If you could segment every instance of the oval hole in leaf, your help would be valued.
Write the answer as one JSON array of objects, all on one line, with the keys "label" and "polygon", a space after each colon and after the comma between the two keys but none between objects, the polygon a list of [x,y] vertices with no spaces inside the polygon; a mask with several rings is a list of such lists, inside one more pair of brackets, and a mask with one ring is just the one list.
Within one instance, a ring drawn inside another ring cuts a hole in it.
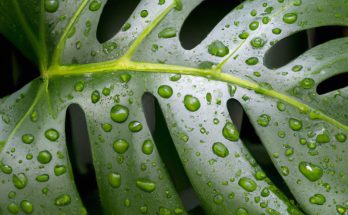
[{"label": "oval hole in leaf", "polygon": [[86,120],[84,112],[79,105],[74,104],[69,106],[67,113],[65,128],[66,134],[67,147],[73,173],[75,184],[80,195],[81,199],[89,214],[102,214],[102,207],[100,203],[99,197],[99,193],[93,161]]},{"label": "oval hole in leaf", "polygon": [[276,69],[282,67],[286,65],[308,50],[316,46],[324,43],[328,41],[342,37],[346,36],[348,31],[348,27],[342,26],[325,26],[298,32],[283,39],[279,41],[272,47],[267,51],[264,57],[264,64],[267,68],[272,69]]},{"label": "oval hole in leaf", "polygon": [[119,31],[130,16],[138,4],[139,4],[140,0],[108,0],[104,8],[99,21],[97,29],[97,38],[100,43],[106,42],[110,39]]},{"label": "oval hole in leaf", "polygon": [[179,37],[181,44],[184,48],[188,50],[192,49],[198,45],[227,14],[234,8],[239,5],[241,1],[237,0],[205,0],[198,6],[194,9],[186,19],[181,29]]},{"label": "oval hole in leaf", "polygon": [[341,89],[348,86],[348,72],[344,72],[346,73],[342,73],[329,78],[320,83],[317,87],[317,92],[320,96],[321,95],[337,90]]},{"label": "oval hole in leaf", "polygon": [[175,188],[180,197],[185,208],[190,214],[194,214],[205,215],[197,196],[187,175],[174,143],[172,139],[167,125],[162,111],[158,101],[153,95],[149,93],[145,93],[142,98],[142,102],[145,115],[148,126],[150,128],[154,142],[162,160],[171,178]]},{"label": "oval hole in leaf", "polygon": [[0,34],[0,45],[1,49],[0,56],[0,69],[1,73],[0,84],[0,98],[4,96],[8,95],[18,90],[31,81],[36,78],[40,76],[38,68],[34,65],[24,56],[21,53],[14,45]]},{"label": "oval hole in leaf", "polygon": [[230,116],[236,127],[240,126],[240,138],[245,146],[246,146],[250,153],[257,162],[261,167],[266,174],[279,189],[290,199],[294,199],[289,189],[285,183],[281,176],[275,167],[266,149],[262,143],[252,124],[250,120],[239,101],[235,99],[229,99],[227,102],[227,106]]}]

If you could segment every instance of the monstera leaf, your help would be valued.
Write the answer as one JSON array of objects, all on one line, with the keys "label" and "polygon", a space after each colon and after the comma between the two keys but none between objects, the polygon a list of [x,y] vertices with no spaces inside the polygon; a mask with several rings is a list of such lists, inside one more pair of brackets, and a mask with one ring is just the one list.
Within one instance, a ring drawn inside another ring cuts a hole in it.
[{"label": "monstera leaf", "polygon": [[[248,0],[229,13],[199,45],[191,50],[183,49],[177,36],[185,19],[202,0],[143,0],[120,31],[111,39],[101,45],[96,38],[96,30],[105,0],[0,0],[0,31],[39,67],[41,76],[17,92],[0,100],[1,127],[0,138],[0,214],[87,214],[75,185],[80,182],[74,180],[67,150],[65,128],[66,109],[72,104],[78,104],[85,112],[102,207],[105,214],[188,214],[162,160],[146,120],[142,104],[143,94],[150,93],[158,100],[182,164],[206,214],[348,214],[348,141],[347,87],[320,96],[316,91],[317,85],[328,78],[346,71],[348,64],[348,38],[343,38],[328,42],[312,49],[283,67],[276,69],[267,68],[263,62],[266,52],[280,40],[296,32],[320,26],[348,25],[348,2],[344,0],[263,0]],[[231,98],[241,103],[274,163],[297,202],[288,199],[265,174],[246,149],[225,105]]]}]

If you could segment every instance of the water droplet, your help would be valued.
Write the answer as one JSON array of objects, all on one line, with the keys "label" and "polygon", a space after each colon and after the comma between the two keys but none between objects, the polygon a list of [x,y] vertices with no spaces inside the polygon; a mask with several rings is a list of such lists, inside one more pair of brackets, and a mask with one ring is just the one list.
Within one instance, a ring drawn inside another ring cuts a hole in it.
[{"label": "water droplet", "polygon": [[78,81],[76,84],[75,82],[74,89],[76,92],[82,92],[84,89],[85,85],[83,81]]},{"label": "water droplet", "polygon": [[300,65],[296,65],[292,67],[292,71],[294,72],[298,72],[302,70],[303,68],[304,67]]},{"label": "water droplet", "polygon": [[64,194],[63,194],[59,196],[55,199],[55,203],[53,203],[57,206],[65,206],[70,204],[71,203],[71,199],[70,195]]},{"label": "water droplet", "polygon": [[201,105],[199,99],[191,95],[186,95],[184,99],[184,104],[187,110],[192,111],[190,112],[194,112],[198,110],[199,110]]},{"label": "water droplet", "polygon": [[175,10],[176,9],[177,11],[181,11],[183,9],[183,5],[182,0],[174,0],[176,4]]},{"label": "water droplet", "polygon": [[258,37],[255,37],[257,38],[253,38],[250,42],[251,45],[255,48],[261,48],[266,44],[266,40],[265,42],[262,38]]},{"label": "water droplet", "polygon": [[282,112],[286,110],[286,108],[285,104],[279,101],[278,103],[277,101],[277,109]]},{"label": "water droplet", "polygon": [[314,182],[315,181],[319,180],[322,176],[323,174],[323,170],[318,166],[311,163],[305,162],[300,162],[299,165],[299,169],[302,174],[309,180]]},{"label": "water droplet", "polygon": [[270,192],[268,188],[263,188],[261,192],[261,195],[262,197],[266,197],[270,195]]},{"label": "water droplet", "polygon": [[224,202],[224,197],[220,194],[216,194],[218,195],[215,195],[213,200],[215,204],[220,205]]},{"label": "water droplet", "polygon": [[336,211],[341,215],[347,214],[346,213],[347,209],[343,206],[341,205],[337,205],[336,207]]},{"label": "water droplet", "polygon": [[259,22],[258,21],[254,21],[249,24],[249,29],[253,31],[257,29],[259,26]]},{"label": "water droplet", "polygon": [[1,171],[5,174],[11,174],[12,172],[12,167],[8,165],[4,165],[0,163],[0,167]]},{"label": "water droplet", "polygon": [[302,0],[294,0],[293,5],[296,6],[300,6],[302,4]]},{"label": "water droplet", "polygon": [[31,134],[24,134],[22,137],[22,142],[26,144],[31,144],[34,140],[34,136]]},{"label": "water droplet", "polygon": [[112,125],[108,123],[104,123],[103,125],[102,123],[102,128],[104,131],[105,132],[111,132],[112,130]]},{"label": "water droplet", "polygon": [[249,33],[247,32],[241,32],[243,33],[239,34],[239,38],[242,39],[247,39],[249,37]]},{"label": "water droplet", "polygon": [[137,121],[133,121],[129,123],[128,127],[131,132],[138,132],[142,130],[143,129],[143,125],[139,122]]},{"label": "water droplet", "polygon": [[317,143],[324,144],[330,142],[330,138],[326,133],[322,133],[322,134],[317,135],[316,140]]},{"label": "water droplet", "polygon": [[108,42],[104,44],[103,45],[103,51],[105,54],[109,54],[110,53],[118,47],[118,45],[114,42]]},{"label": "water droplet", "polygon": [[121,185],[121,175],[116,173],[110,173],[108,177],[108,181],[111,187],[115,188],[119,188]]},{"label": "water droplet", "polygon": [[289,121],[289,125],[292,130],[297,131],[301,130],[302,128],[302,121],[292,118],[290,118]]},{"label": "water droplet", "polygon": [[126,73],[124,75],[123,73],[120,77],[120,81],[123,83],[127,83],[131,80],[132,76],[130,74]]},{"label": "water droplet", "polygon": [[248,58],[245,62],[246,64],[251,66],[256,65],[260,62],[259,61],[258,58],[254,57],[250,57],[252,58]]},{"label": "water droplet", "polygon": [[127,119],[129,115],[129,109],[127,107],[120,105],[116,105],[111,109],[110,114],[111,118],[114,122],[121,123],[125,122]]},{"label": "water droplet", "polygon": [[152,140],[149,139],[149,140],[144,141],[143,145],[142,146],[142,150],[144,154],[148,155],[152,154],[152,153],[154,149],[154,145],[152,141]]},{"label": "water droplet", "polygon": [[295,13],[288,13],[283,16],[283,21],[288,24],[292,24],[296,22],[297,20],[297,14]]},{"label": "water droplet", "polygon": [[24,213],[29,214],[31,214],[33,212],[34,208],[32,203],[26,200],[22,200],[20,204],[22,209]]},{"label": "water droplet", "polygon": [[288,167],[286,166],[281,166],[280,169],[282,171],[280,171],[283,176],[288,176],[290,172]]},{"label": "water droplet", "polygon": [[158,33],[158,37],[161,38],[171,38],[176,37],[177,33],[177,30],[175,28],[169,27],[162,30],[162,31]]},{"label": "water droplet", "polygon": [[14,185],[17,189],[23,189],[27,184],[28,180],[27,176],[23,173],[18,173],[20,174],[13,174],[12,181]]},{"label": "water droplet", "polygon": [[46,11],[50,13],[53,13],[57,11],[59,7],[59,1],[57,0],[45,0],[44,6]]},{"label": "water droplet", "polygon": [[62,165],[58,165],[54,167],[54,172],[56,176],[60,176],[66,173],[67,169],[66,171],[66,166]]},{"label": "water droplet", "polygon": [[49,175],[47,174],[44,174],[37,176],[36,179],[38,182],[47,182],[49,179]]},{"label": "water droplet", "polygon": [[273,30],[272,28],[272,33],[276,35],[282,34],[280,33],[283,31],[279,28],[274,28]]},{"label": "water droplet", "polygon": [[136,181],[136,186],[140,189],[146,192],[150,192],[149,193],[153,192],[156,188],[156,184],[152,181],[148,179],[140,179]]},{"label": "water droplet", "polygon": [[229,51],[229,48],[222,43],[222,42],[217,40],[217,41],[212,42],[208,47],[208,52],[212,55],[219,57],[223,57],[227,55],[228,55]]},{"label": "water droplet", "polygon": [[310,200],[309,198],[310,203],[318,205],[323,205],[326,201],[326,199],[324,195],[320,194],[315,194],[314,196],[310,197]]},{"label": "water droplet", "polygon": [[14,214],[18,214],[19,212],[19,206],[18,205],[14,203],[10,203],[7,207],[7,209],[10,213]]},{"label": "water droplet", "polygon": [[220,157],[224,158],[228,156],[229,155],[229,151],[226,146],[222,143],[221,142],[217,142],[215,143],[214,143],[212,148],[214,153],[215,154]]},{"label": "water droplet", "polygon": [[248,211],[246,210],[248,209],[242,208],[238,208],[236,214],[237,215],[249,215]]},{"label": "water droplet", "polygon": [[45,131],[45,136],[48,140],[52,141],[56,141],[60,136],[59,132],[56,130],[52,128]]},{"label": "water droplet", "polygon": [[30,116],[30,120],[33,122],[37,122],[38,118],[38,112],[37,111],[33,111]]},{"label": "water droplet", "polygon": [[181,208],[175,208],[174,211],[175,214],[178,215],[184,214],[184,210]]},{"label": "water droplet", "polygon": [[255,178],[258,180],[263,180],[267,177],[266,176],[265,172],[261,171],[257,171],[255,175]]},{"label": "water droplet", "polygon": [[45,164],[49,163],[52,159],[52,156],[50,152],[46,150],[44,151],[39,152],[39,154],[37,158],[37,159],[41,164]]},{"label": "water droplet", "polygon": [[265,127],[267,127],[269,124],[272,118],[270,118],[272,117],[266,114],[263,114],[259,116],[257,120],[257,122],[260,126]]},{"label": "water droplet", "polygon": [[92,92],[91,96],[91,100],[93,104],[96,104],[100,99],[100,95],[99,91],[96,90]]},{"label": "water droplet", "polygon": [[240,179],[238,183],[242,188],[249,192],[252,192],[256,190],[257,186],[256,182],[253,180],[249,178],[245,177],[244,177]]},{"label": "water droplet", "polygon": [[127,22],[127,23],[124,24],[122,28],[123,33],[124,32],[128,31],[131,27],[131,24]]},{"label": "water droplet", "polygon": [[239,133],[235,126],[231,122],[227,122],[224,127],[222,131],[223,136],[227,139],[231,141],[238,141],[239,139]]},{"label": "water droplet", "polygon": [[147,10],[143,10],[140,12],[140,16],[143,18],[144,18],[148,16],[148,11]]},{"label": "water droplet", "polygon": [[166,99],[170,98],[173,94],[173,90],[170,86],[166,85],[161,85],[158,89],[158,93],[162,98],[166,98]]},{"label": "water droplet", "polygon": [[101,6],[102,3],[98,0],[93,0],[89,5],[89,10],[94,12],[95,11],[99,10]]},{"label": "water droplet", "polygon": [[123,154],[127,151],[129,147],[129,143],[125,140],[123,139],[119,139],[115,141],[114,140],[113,147],[114,151],[118,153],[119,154]]},{"label": "water droplet", "polygon": [[312,79],[310,78],[306,78],[304,79],[300,82],[300,86],[304,89],[310,89],[314,87],[315,83],[316,82]]},{"label": "water droplet", "polygon": [[176,74],[170,77],[170,81],[171,81],[175,82],[180,80],[181,78],[181,74]]},{"label": "water droplet", "polygon": [[345,142],[347,140],[347,136],[346,135],[342,133],[339,133],[335,135],[336,140],[339,142]]}]

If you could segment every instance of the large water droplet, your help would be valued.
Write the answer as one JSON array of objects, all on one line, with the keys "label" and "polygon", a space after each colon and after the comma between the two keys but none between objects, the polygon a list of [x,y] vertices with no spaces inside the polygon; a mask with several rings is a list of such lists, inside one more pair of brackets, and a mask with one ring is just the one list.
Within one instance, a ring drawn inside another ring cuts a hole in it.
[{"label": "large water droplet", "polygon": [[166,99],[170,98],[173,94],[173,90],[170,86],[166,85],[163,85],[158,88],[158,93],[162,98],[166,98]]},{"label": "large water droplet", "polygon": [[224,158],[228,156],[229,155],[229,151],[226,146],[222,143],[221,142],[217,142],[215,143],[214,143],[212,148],[214,153],[215,154],[220,157]]},{"label": "large water droplet", "polygon": [[315,194],[314,196],[310,197],[310,200],[309,198],[310,203],[318,205],[323,205],[326,201],[326,199],[324,195],[320,194]]},{"label": "large water droplet", "polygon": [[226,46],[220,41],[215,41],[211,43],[208,47],[208,52],[212,55],[220,57],[222,57],[226,56],[229,52],[229,48]]},{"label": "large water droplet", "polygon": [[49,175],[47,174],[44,174],[37,176],[36,179],[38,182],[47,182],[49,179]]},{"label": "large water droplet", "polygon": [[257,122],[260,126],[265,127],[267,127],[269,124],[272,118],[270,118],[272,117],[266,114],[263,114],[259,116],[257,120]]},{"label": "large water droplet", "polygon": [[93,104],[96,104],[100,99],[100,95],[99,91],[95,90],[94,90],[91,95],[91,100]]},{"label": "large water droplet", "polygon": [[31,134],[24,134],[22,137],[22,139],[23,143],[27,144],[31,144],[34,140],[34,136]]},{"label": "large water droplet", "polygon": [[152,154],[154,148],[154,144],[153,144],[152,140],[148,140],[144,141],[144,142],[142,146],[142,150],[144,154],[148,155]]},{"label": "large water droplet", "polygon": [[295,13],[288,13],[283,16],[283,21],[288,24],[292,24],[296,22],[297,20],[297,14]]},{"label": "large water droplet", "polygon": [[169,27],[162,30],[162,31],[158,33],[158,37],[161,38],[171,38],[176,37],[177,33],[177,30],[175,28]]},{"label": "large water droplet", "polygon": [[250,42],[250,45],[251,43],[252,47],[257,48],[261,48],[266,44],[266,40],[265,42],[262,38],[258,37],[255,37],[257,38],[253,38]]},{"label": "large water droplet", "polygon": [[12,172],[12,167],[8,165],[1,164],[1,161],[0,163],[0,167],[1,171],[5,174],[11,174]]},{"label": "large water droplet", "polygon": [[65,194],[61,194],[63,195],[58,196],[55,200],[54,204],[57,206],[65,206],[70,204],[71,203],[71,199],[70,195]]},{"label": "large water droplet", "polygon": [[335,135],[336,140],[339,142],[345,142],[347,140],[347,136],[346,135],[342,133],[339,133]]},{"label": "large water droplet", "polygon": [[32,213],[34,210],[33,204],[30,202],[26,200],[22,200],[24,201],[21,201],[20,206],[21,204],[21,209],[22,209],[24,213],[28,214],[32,214]]},{"label": "large water droplet", "polygon": [[108,177],[108,181],[111,187],[116,188],[120,187],[121,185],[121,175],[116,173],[110,173]]},{"label": "large water droplet", "polygon": [[133,121],[129,123],[128,127],[131,132],[138,132],[142,130],[143,129],[143,125],[139,122],[137,121]]},{"label": "large water droplet", "polygon": [[302,128],[302,121],[292,118],[290,118],[289,121],[289,125],[292,130],[297,131],[301,130]]},{"label": "large water droplet", "polygon": [[127,119],[129,115],[129,109],[127,107],[120,105],[116,105],[111,109],[110,114],[111,118],[114,122],[121,123],[125,122]]},{"label": "large water droplet", "polygon": [[242,188],[249,192],[252,192],[256,190],[257,186],[256,182],[253,180],[249,178],[245,177],[244,177],[240,179],[238,183]]},{"label": "large water droplet", "polygon": [[50,152],[46,150],[44,151],[39,152],[39,154],[37,158],[37,159],[41,164],[45,164],[49,163],[52,159],[52,156]]},{"label": "large water droplet", "polygon": [[45,131],[45,136],[48,140],[52,141],[56,141],[59,137],[60,135],[58,131],[52,128]]},{"label": "large water droplet", "polygon": [[129,144],[126,140],[122,139],[117,139],[119,140],[114,141],[113,146],[114,151],[120,154],[121,154],[125,153],[128,149],[129,148]]},{"label": "large water droplet", "polygon": [[309,180],[314,182],[315,181],[319,180],[322,176],[323,174],[323,170],[319,167],[311,163],[305,162],[300,162],[299,167],[300,172]]},{"label": "large water droplet", "polygon": [[7,207],[7,209],[10,213],[14,214],[18,214],[19,213],[19,209],[18,205],[14,203],[10,203]]},{"label": "large water droplet", "polygon": [[238,141],[239,139],[239,133],[235,126],[231,122],[227,122],[224,127],[222,131],[223,136],[227,139],[231,141]]},{"label": "large water droplet", "polygon": [[101,2],[98,0],[94,0],[90,3],[89,8],[90,11],[95,11],[99,10],[101,6]]},{"label": "large water droplet", "polygon": [[184,104],[187,110],[192,111],[190,112],[194,112],[198,110],[199,110],[199,109],[201,105],[199,99],[191,95],[186,95],[184,99]]},{"label": "large water droplet", "polygon": [[254,57],[250,57],[252,58],[249,58],[244,62],[248,65],[253,66],[258,64],[259,62],[258,58]]},{"label": "large water droplet", "polygon": [[153,192],[156,188],[156,184],[152,181],[148,179],[140,179],[136,181],[136,186],[140,189],[146,192],[150,192],[149,193]]},{"label": "large water droplet", "polygon": [[316,142],[322,144],[324,144],[330,142],[330,137],[325,133],[321,133],[323,134],[318,134],[316,138]]},{"label": "large water droplet", "polygon": [[58,165],[54,167],[54,172],[56,176],[60,176],[66,173],[67,169],[66,171],[66,166],[62,165]]},{"label": "large water droplet", "polygon": [[23,173],[19,173],[18,175],[14,174],[12,178],[12,181],[14,185],[17,189],[23,189],[27,184],[28,180],[27,176]]},{"label": "large water droplet", "polygon": [[44,5],[46,11],[50,13],[53,13],[57,11],[59,7],[59,1],[57,0],[45,0]]}]

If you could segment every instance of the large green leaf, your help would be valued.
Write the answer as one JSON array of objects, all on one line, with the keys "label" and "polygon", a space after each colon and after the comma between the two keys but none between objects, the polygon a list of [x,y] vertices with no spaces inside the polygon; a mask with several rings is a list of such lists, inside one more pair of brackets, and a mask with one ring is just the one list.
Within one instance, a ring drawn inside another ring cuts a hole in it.
[{"label": "large green leaf", "polygon": [[0,112],[2,116],[0,138],[1,183],[0,188],[0,214],[86,214],[75,185],[67,151],[64,127],[67,107],[76,103],[85,111],[101,200],[105,214],[187,214],[151,136],[142,105],[142,98],[145,92],[153,94],[159,102],[178,153],[188,176],[207,214],[303,214],[300,210],[272,184],[272,178],[267,178],[243,144],[229,116],[226,104],[230,98],[238,100],[244,108],[274,163],[302,210],[309,214],[347,214],[348,190],[347,152],[348,115],[346,111],[348,91],[346,87],[323,95],[316,94],[316,86],[329,77],[346,72],[348,55],[348,38],[337,39],[314,48],[280,69],[269,69],[262,62],[267,50],[278,41],[296,32],[320,26],[348,24],[348,2],[344,0],[319,0],[315,1],[285,0],[246,1],[223,19],[202,43],[192,50],[183,50],[177,35],[186,17],[203,0],[143,0],[119,33],[102,45],[96,40],[96,30],[105,0],[0,0],[0,31],[40,67],[41,76],[16,93],[1,100]]}]

